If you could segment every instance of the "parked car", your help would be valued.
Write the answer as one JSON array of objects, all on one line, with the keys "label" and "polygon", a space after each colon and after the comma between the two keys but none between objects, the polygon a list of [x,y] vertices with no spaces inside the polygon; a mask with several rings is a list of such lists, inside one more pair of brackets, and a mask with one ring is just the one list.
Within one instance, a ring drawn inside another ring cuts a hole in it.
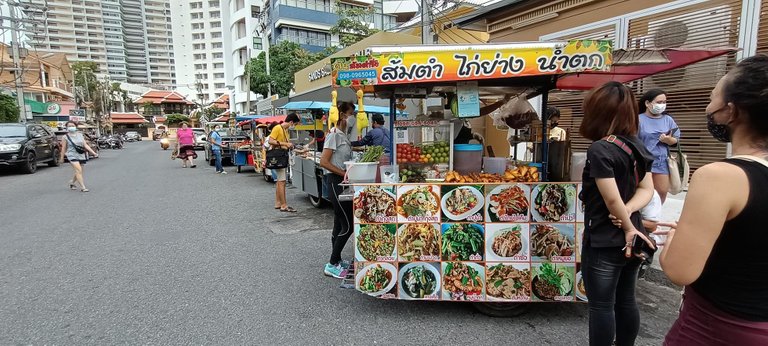
[{"label": "parked car", "polygon": [[58,157],[60,151],[56,137],[51,129],[44,125],[36,124],[0,123],[0,165],[18,167],[21,172],[29,174],[35,173],[39,163],[47,162],[51,166],[59,166]]},{"label": "parked car", "polygon": [[195,138],[195,143],[194,150],[204,150],[205,148],[205,143],[207,134],[204,129],[200,128],[192,128]]},{"label": "parked car", "polygon": [[129,131],[125,133],[125,135],[130,142],[132,140],[137,141],[141,141],[142,139],[142,137],[138,132],[134,131]]},{"label": "parked car", "polygon": [[[235,151],[228,146],[229,143],[238,143],[245,140],[249,138],[246,134],[240,131],[234,135],[229,134],[228,130],[219,130],[218,132],[222,139],[223,150],[222,151],[222,162],[229,162],[230,164],[234,162],[233,156]],[[211,152],[211,145],[207,142],[207,138],[205,138],[205,160],[208,161],[211,166],[215,165],[213,154]]]}]

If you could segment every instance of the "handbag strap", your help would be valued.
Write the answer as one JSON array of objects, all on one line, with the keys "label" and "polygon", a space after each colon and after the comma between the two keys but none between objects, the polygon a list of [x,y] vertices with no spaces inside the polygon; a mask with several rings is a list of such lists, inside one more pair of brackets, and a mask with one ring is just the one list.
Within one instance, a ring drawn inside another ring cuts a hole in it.
[{"label": "handbag strap", "polygon": [[79,148],[83,148],[84,147],[76,144],[75,144],[69,135],[68,133],[66,136],[68,140],[72,145],[74,147],[77,149],[79,146]]},{"label": "handbag strap", "polygon": [[637,168],[637,161],[631,148],[621,139],[614,135],[608,135],[602,139],[617,146],[623,151],[628,154],[633,164],[635,182],[638,187],[640,182],[640,177],[639,172]]}]

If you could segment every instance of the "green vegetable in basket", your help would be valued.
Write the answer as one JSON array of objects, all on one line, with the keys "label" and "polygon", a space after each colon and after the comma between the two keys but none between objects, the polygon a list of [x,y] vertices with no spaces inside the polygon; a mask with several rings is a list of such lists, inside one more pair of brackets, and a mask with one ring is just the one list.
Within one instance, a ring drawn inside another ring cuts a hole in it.
[{"label": "green vegetable in basket", "polygon": [[384,147],[382,146],[369,146],[365,152],[360,162],[378,162],[384,152]]}]

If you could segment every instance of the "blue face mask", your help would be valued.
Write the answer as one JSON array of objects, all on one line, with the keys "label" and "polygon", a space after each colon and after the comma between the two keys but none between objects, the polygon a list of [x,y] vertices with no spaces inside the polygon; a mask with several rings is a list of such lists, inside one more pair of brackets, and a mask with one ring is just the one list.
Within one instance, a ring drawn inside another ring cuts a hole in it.
[{"label": "blue face mask", "polygon": [[67,127],[67,130],[70,132],[76,132],[77,130],[77,128],[75,127]]}]

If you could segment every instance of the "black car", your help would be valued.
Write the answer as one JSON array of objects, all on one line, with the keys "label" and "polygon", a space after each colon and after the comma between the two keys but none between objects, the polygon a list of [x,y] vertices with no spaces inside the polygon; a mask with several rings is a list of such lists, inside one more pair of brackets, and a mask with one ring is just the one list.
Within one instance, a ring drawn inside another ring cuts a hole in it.
[{"label": "black car", "polygon": [[[227,144],[234,143],[238,143],[245,140],[249,138],[246,134],[240,131],[234,135],[230,135],[227,130],[221,130],[217,132],[222,138],[222,162],[226,162],[233,163],[235,158],[233,158],[235,150],[231,149]],[[214,157],[211,151],[211,144],[207,141],[207,137],[203,139],[205,142],[205,159],[212,167],[215,163]]]},{"label": "black car", "polygon": [[0,165],[17,167],[24,173],[30,174],[36,172],[38,163],[46,162],[51,166],[58,166],[59,146],[55,135],[50,129],[43,125],[37,124],[0,123]]}]

